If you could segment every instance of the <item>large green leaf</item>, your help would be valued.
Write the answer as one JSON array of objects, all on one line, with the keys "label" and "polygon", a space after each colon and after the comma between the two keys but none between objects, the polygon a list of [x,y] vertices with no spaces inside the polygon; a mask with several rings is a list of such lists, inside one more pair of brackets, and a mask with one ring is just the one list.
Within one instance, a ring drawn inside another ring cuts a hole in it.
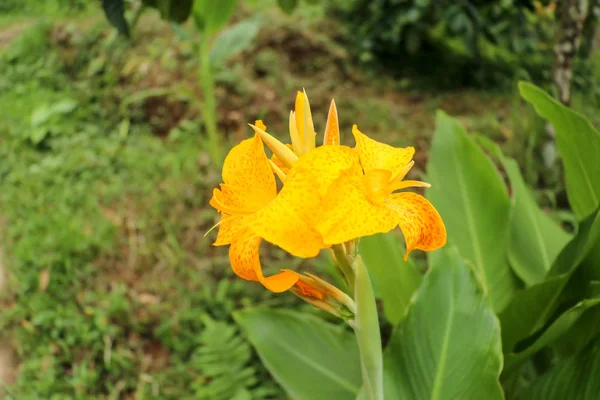
[{"label": "large green leaf", "polygon": [[532,285],[542,281],[550,268],[556,257],[571,237],[565,232],[545,213],[539,208],[530,192],[521,175],[519,167],[516,161],[512,159],[504,159],[504,166],[511,182],[513,202],[513,211],[511,217],[508,256],[514,271],[527,285]]},{"label": "large green leaf", "polygon": [[522,96],[533,105],[537,113],[552,124],[556,133],[556,141],[557,149],[561,156],[565,167],[567,195],[572,208],[580,219],[592,213],[600,204],[600,164],[598,156],[600,152],[600,134],[584,116],[568,108],[534,85],[524,82],[519,82],[519,88]]},{"label": "large green leaf", "polygon": [[591,249],[600,238],[600,212],[596,212],[580,223],[578,233],[561,252],[552,266],[545,281],[518,292],[509,305],[500,315],[502,326],[502,340],[505,353],[514,352],[516,343],[530,336],[542,329],[557,308],[560,297],[567,284],[577,269],[586,258]]},{"label": "large green leaf", "polygon": [[195,0],[193,10],[196,27],[204,34],[211,36],[226,25],[234,12],[237,4],[237,0],[221,0],[217,1],[211,0]]},{"label": "large green leaf", "polygon": [[227,60],[245,50],[250,46],[260,29],[261,19],[255,17],[233,25],[219,33],[212,46],[210,53],[210,61],[213,68],[221,67]]},{"label": "large green leaf", "polygon": [[600,395],[600,337],[598,337],[580,353],[576,355],[563,360],[547,373],[522,395],[518,398],[526,400],[597,400]]},{"label": "large green leaf", "polygon": [[366,265],[376,281],[380,290],[384,313],[389,322],[395,325],[405,316],[411,297],[422,281],[422,277],[411,261],[404,261],[403,256],[404,250],[399,237],[391,233],[380,234],[362,238],[360,242],[360,252]]},{"label": "large green leaf", "polygon": [[502,164],[510,180],[512,196],[512,209],[511,213],[508,250],[507,254],[513,271],[529,286],[542,281],[556,257],[572,236],[565,232],[545,213],[539,207],[530,192],[522,176],[517,161],[504,156],[499,145],[485,136],[477,135],[476,140],[480,145]]},{"label": "large green leaf", "polygon": [[576,324],[587,310],[594,309],[600,302],[600,298],[596,298],[582,301],[565,312],[560,315],[548,328],[531,343],[527,343],[527,347],[517,353],[511,353],[506,356],[505,361],[505,370],[509,370],[521,364],[526,359],[545,347],[552,344],[558,340]]},{"label": "large green leaf", "polygon": [[511,206],[505,184],[491,161],[468,135],[459,123],[442,112],[438,112],[436,123],[436,130],[430,154],[427,174],[432,186],[427,192],[427,196],[440,213],[446,225],[449,242],[457,246],[462,256],[471,261],[482,278],[483,284],[489,295],[493,308],[497,312],[503,309],[511,299],[519,284],[509,265],[506,253],[508,240]]},{"label": "large green leaf", "polygon": [[235,313],[235,319],[247,334],[250,341],[256,349],[263,363],[282,387],[296,400],[331,399],[354,399],[361,385],[361,374],[359,352],[354,336],[342,327],[327,323],[313,316],[289,311],[251,309]]},{"label": "large green leaf", "polygon": [[484,399],[489,400],[504,399],[498,379],[502,366],[502,356],[499,323],[475,275],[459,255],[455,247],[447,247],[439,251],[414,299],[407,316],[394,333],[384,355],[385,399],[436,399]]}]

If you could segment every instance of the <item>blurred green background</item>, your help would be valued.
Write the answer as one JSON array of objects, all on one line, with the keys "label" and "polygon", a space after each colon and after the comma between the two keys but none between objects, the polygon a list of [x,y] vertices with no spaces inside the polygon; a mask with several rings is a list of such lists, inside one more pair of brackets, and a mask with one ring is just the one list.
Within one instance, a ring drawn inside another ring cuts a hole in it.
[{"label": "blurred green background", "polygon": [[[530,80],[554,93],[552,75],[554,39],[560,34],[560,15],[555,3],[508,0],[479,1],[381,0],[257,0],[233,2],[232,17],[223,12],[223,26],[208,34],[206,22],[192,16],[184,21],[168,1],[146,1],[142,11],[140,1],[30,0],[2,0],[0,7],[0,219],[2,266],[0,284],[0,375],[9,383],[3,395],[16,399],[186,399],[281,399],[287,396],[267,372],[231,315],[249,304],[300,309],[322,315],[288,293],[273,295],[256,283],[243,282],[231,273],[225,248],[211,247],[215,233],[203,235],[219,219],[207,203],[220,178],[220,166],[210,149],[222,152],[252,133],[246,124],[260,118],[282,140],[287,138],[287,120],[297,90],[307,89],[318,134],[322,133],[331,97],[336,100],[344,143],[353,144],[349,129],[354,122],[369,136],[393,145],[417,147],[415,177],[425,170],[436,108],[458,118],[469,131],[487,135],[518,161],[527,183],[535,190],[537,202],[558,219],[568,219],[563,171],[544,145],[550,140],[544,122],[517,95],[516,80]],[[573,66],[571,106],[597,122],[600,73],[596,9],[590,6]],[[328,259],[294,260],[278,249],[264,246],[263,265],[267,272],[300,267],[326,275],[331,269]],[[214,82],[214,113],[207,113],[211,97],[205,82],[207,69]],[[212,123],[219,138],[209,137]],[[205,45],[207,63],[201,65]]]}]

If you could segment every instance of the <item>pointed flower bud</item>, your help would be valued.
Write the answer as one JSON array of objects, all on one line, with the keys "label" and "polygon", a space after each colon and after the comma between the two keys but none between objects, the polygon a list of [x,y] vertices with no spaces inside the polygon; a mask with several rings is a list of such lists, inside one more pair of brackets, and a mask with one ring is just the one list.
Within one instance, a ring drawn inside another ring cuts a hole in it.
[{"label": "pointed flower bud", "polygon": [[291,290],[296,295],[314,306],[330,313],[345,320],[350,320],[354,319],[356,308],[354,301],[345,293],[333,285],[309,273],[305,273],[305,275],[298,274],[298,280]]}]

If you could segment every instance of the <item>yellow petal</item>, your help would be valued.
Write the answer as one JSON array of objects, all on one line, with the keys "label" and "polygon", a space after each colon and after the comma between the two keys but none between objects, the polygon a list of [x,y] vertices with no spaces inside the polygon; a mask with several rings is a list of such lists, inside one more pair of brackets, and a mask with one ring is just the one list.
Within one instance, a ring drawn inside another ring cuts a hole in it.
[{"label": "yellow petal", "polygon": [[361,163],[365,173],[373,169],[383,169],[392,171],[392,177],[399,175],[403,169],[411,160],[415,151],[413,147],[400,148],[396,148],[383,143],[378,142],[368,137],[358,130],[357,126],[354,125],[352,131],[356,141],[356,148],[358,151]]},{"label": "yellow petal", "polygon": [[290,111],[289,123],[289,127],[290,137],[292,144],[292,148],[295,154],[299,155],[303,154],[304,145],[303,144],[303,139],[299,134],[296,120],[294,111]]},{"label": "yellow petal", "polygon": [[339,122],[337,110],[334,99],[332,99],[328,115],[323,141],[323,145],[340,145],[340,139]]},{"label": "yellow petal", "polygon": [[341,243],[361,237],[391,231],[397,224],[397,219],[393,211],[383,205],[375,205],[369,199],[363,175],[343,175],[330,186],[327,196],[322,201],[322,211],[320,215],[316,227],[321,234],[325,243],[329,245]]},{"label": "yellow petal", "polygon": [[264,124],[262,120],[256,120],[255,122],[255,126],[256,126],[261,129],[261,130],[266,131],[267,129],[266,125]]},{"label": "yellow petal", "polygon": [[[283,162],[278,158],[276,154],[273,154],[270,160],[278,167],[279,167],[281,171],[285,174],[289,173],[290,167],[289,167]],[[285,144],[285,146],[292,150],[292,145],[290,144]]]},{"label": "yellow petal", "polygon": [[[264,150],[264,147],[259,137],[255,135],[253,138],[245,140],[231,149],[224,162],[222,174],[223,180],[228,187],[234,188],[234,193],[229,193],[230,198],[234,196],[244,200],[235,205],[239,208],[247,208],[251,210],[255,210],[267,203],[276,196],[277,192],[276,182]],[[224,192],[225,200],[227,206],[229,199]]]},{"label": "yellow petal", "polygon": [[302,92],[298,91],[295,102],[295,115],[297,130],[300,138],[302,139],[303,147],[300,154],[306,154],[315,147],[315,132],[309,101],[305,91]]},{"label": "yellow petal", "polygon": [[280,141],[264,131],[255,125],[249,124],[249,125],[262,140],[267,147],[289,168],[299,158],[296,154]]},{"label": "yellow petal", "polygon": [[413,249],[420,249],[426,251],[430,251],[438,249],[446,244],[446,231],[445,226],[438,212],[428,200],[424,197],[415,193],[406,192],[392,195],[388,207],[396,212],[398,223],[404,235],[407,248],[405,260]]},{"label": "yellow petal", "polygon": [[250,230],[246,230],[231,244],[229,252],[231,266],[235,273],[243,279],[261,282],[266,288],[274,292],[282,292],[287,290],[293,286],[298,279],[297,275],[288,271],[283,271],[277,274],[264,278],[259,256],[259,249],[261,238],[253,234]]},{"label": "yellow petal", "polygon": [[219,223],[218,230],[217,238],[213,244],[215,246],[219,246],[231,244],[240,234],[243,230],[247,228],[246,224],[244,221],[244,217],[240,216],[232,216],[225,214],[221,214],[221,222]]},{"label": "yellow petal", "polygon": [[294,165],[286,177],[286,181],[278,196],[250,220],[249,225],[254,232],[268,241],[299,257],[315,257],[322,248],[328,247],[323,242],[320,235],[314,228],[321,206],[322,199],[331,183],[344,173],[351,173],[362,176],[356,154],[349,148],[345,146],[324,146],[316,149],[302,157]]},{"label": "yellow petal", "polygon": [[282,183],[286,182],[285,181],[286,175],[278,165],[276,164],[271,160],[269,160],[271,167],[273,171],[279,178]]}]

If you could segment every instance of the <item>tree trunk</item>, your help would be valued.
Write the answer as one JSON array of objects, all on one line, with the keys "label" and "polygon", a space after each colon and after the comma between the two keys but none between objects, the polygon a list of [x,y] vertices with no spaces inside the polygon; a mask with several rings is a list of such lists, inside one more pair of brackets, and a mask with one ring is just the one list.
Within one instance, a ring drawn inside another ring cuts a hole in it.
[{"label": "tree trunk", "polygon": [[568,105],[570,101],[570,86],[573,70],[573,61],[581,42],[584,23],[587,17],[589,7],[588,0],[563,0],[560,18],[559,32],[554,50],[553,80],[558,90],[559,99],[563,104]]}]

